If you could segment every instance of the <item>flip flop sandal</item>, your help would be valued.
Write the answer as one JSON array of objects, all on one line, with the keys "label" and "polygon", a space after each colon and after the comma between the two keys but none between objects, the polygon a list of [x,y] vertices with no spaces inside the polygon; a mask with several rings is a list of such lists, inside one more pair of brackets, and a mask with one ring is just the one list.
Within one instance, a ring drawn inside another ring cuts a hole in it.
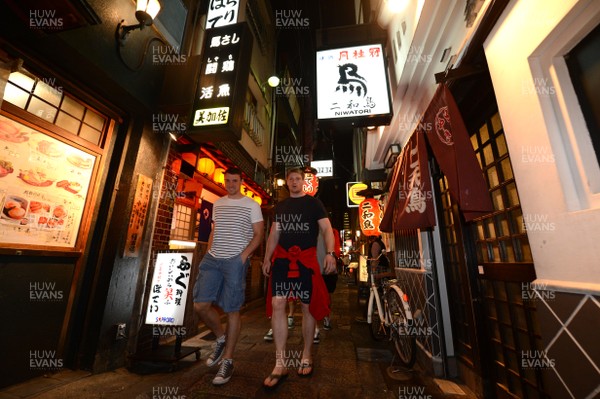
[{"label": "flip flop sandal", "polygon": [[273,390],[275,389],[288,377],[289,373],[285,373],[287,374],[271,374],[270,373],[269,378],[271,381],[276,380],[275,384],[271,385],[266,385],[263,381],[263,388],[267,390]]},{"label": "flip flop sandal", "polygon": [[[312,375],[313,371],[313,363],[306,359],[302,361],[297,371],[298,376],[303,377],[308,377]],[[304,371],[308,369],[309,369],[308,374]]]}]

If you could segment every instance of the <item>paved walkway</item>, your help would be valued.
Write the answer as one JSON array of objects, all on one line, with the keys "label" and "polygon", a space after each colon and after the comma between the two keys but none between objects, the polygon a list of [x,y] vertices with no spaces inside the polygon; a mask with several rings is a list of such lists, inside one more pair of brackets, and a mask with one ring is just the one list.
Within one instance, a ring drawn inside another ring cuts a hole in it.
[{"label": "paved walkway", "polygon": [[[274,346],[272,342],[265,342],[263,338],[270,324],[264,313],[264,306],[258,306],[243,313],[242,333],[236,350],[234,376],[225,386],[213,386],[211,382],[218,368],[208,368],[204,361],[210,353],[213,342],[210,335],[203,333],[189,340],[184,345],[202,346],[200,362],[192,355],[181,361],[175,371],[170,371],[160,364],[142,364],[131,370],[123,369],[95,375],[80,371],[64,371],[44,378],[40,378],[0,391],[0,399],[30,398],[51,399],[133,399],[266,398],[327,398],[464,399],[476,398],[463,386],[459,387],[467,394],[463,395],[443,393],[431,376],[424,375],[417,370],[410,372],[394,372],[393,357],[390,344],[386,342],[376,342],[371,339],[367,324],[357,321],[363,314],[362,305],[358,299],[357,290],[348,278],[340,277],[337,290],[333,297],[332,331],[321,331],[321,343],[314,346],[314,374],[308,378],[298,377],[292,369],[288,378],[275,391],[267,392],[262,387],[263,380],[271,371],[274,364]],[[299,308],[296,317],[297,328],[289,331],[288,350],[292,356],[301,354],[301,316]]]}]

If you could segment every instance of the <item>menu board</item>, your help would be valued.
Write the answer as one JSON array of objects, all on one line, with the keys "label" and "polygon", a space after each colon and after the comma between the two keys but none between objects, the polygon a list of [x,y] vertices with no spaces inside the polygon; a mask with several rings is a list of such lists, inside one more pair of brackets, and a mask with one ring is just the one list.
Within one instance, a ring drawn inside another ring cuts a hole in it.
[{"label": "menu board", "polygon": [[75,247],[96,158],[96,157],[56,139],[48,135],[0,115],[0,244],[19,244],[62,247]]},{"label": "menu board", "polygon": [[157,254],[146,315],[146,324],[163,325],[172,325],[174,326],[183,325],[187,296],[187,292],[191,270],[191,264],[193,257],[193,253],[161,253]]},{"label": "menu board", "polygon": [[147,212],[148,214],[149,203],[152,185],[152,179],[146,176],[139,174],[135,194],[133,207],[128,226],[126,242],[124,253],[124,257],[139,257],[143,233]]}]

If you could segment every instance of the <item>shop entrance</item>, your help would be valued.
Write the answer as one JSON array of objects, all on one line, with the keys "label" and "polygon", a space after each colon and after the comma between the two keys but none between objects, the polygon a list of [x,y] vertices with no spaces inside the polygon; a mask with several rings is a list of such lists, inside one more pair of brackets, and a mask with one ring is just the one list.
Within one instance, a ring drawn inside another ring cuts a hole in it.
[{"label": "shop entrance", "polygon": [[[460,378],[482,397],[513,398],[546,398],[540,368],[528,367],[523,360],[541,352],[541,338],[536,316],[535,296],[530,289],[535,272],[524,219],[504,133],[490,83],[484,82],[489,90],[484,98],[491,99],[487,110],[481,110],[481,92],[470,98],[477,98],[478,105],[459,103],[476,155],[485,177],[494,207],[494,212],[466,224],[457,205],[450,195],[447,180],[433,160],[433,178],[442,243],[453,334]],[[476,86],[480,91],[482,86],[480,81]]]}]

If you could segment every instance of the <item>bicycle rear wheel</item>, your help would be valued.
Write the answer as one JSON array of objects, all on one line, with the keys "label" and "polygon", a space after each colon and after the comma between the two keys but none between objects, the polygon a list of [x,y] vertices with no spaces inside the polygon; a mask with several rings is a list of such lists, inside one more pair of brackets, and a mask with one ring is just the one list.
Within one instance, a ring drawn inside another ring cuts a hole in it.
[{"label": "bicycle rear wheel", "polygon": [[388,337],[388,332],[384,322],[380,314],[379,313],[377,305],[374,299],[372,306],[373,308],[371,318],[370,331],[372,336],[374,340],[381,341]]},{"label": "bicycle rear wheel", "polygon": [[402,364],[406,367],[411,368],[414,364],[416,360],[416,337],[411,333],[410,322],[404,306],[404,301],[395,289],[390,288],[387,294],[388,313],[390,322],[390,332],[397,353]]}]

